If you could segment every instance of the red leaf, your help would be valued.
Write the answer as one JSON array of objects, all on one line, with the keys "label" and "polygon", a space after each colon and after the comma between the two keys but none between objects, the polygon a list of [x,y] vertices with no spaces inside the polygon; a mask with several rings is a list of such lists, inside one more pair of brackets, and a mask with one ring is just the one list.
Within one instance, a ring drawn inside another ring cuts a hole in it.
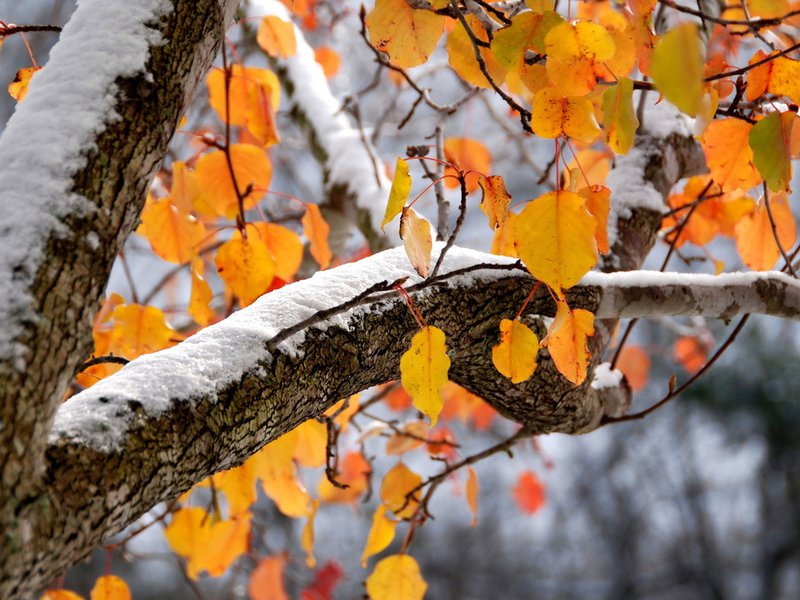
[{"label": "red leaf", "polygon": [[344,573],[338,562],[332,560],[327,562],[318,570],[314,581],[301,591],[301,600],[332,600],[333,596],[333,591],[343,577]]},{"label": "red leaf", "polygon": [[538,511],[545,504],[546,496],[546,492],[544,486],[533,472],[527,471],[521,474],[516,485],[513,490],[514,497],[521,511],[527,514],[532,514]]}]

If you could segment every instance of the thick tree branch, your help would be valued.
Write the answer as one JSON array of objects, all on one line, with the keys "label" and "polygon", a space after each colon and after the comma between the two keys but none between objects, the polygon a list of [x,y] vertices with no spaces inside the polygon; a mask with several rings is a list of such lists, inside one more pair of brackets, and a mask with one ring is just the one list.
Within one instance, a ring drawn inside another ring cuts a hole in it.
[{"label": "thick tree branch", "polygon": [[45,449],[53,414],[76,370],[91,350],[93,318],[118,250],[136,224],[147,191],[182,113],[217,52],[221,37],[238,4],[236,0],[83,0],[64,30],[47,66],[33,78],[28,95],[11,119],[0,140],[0,236],[5,242],[0,262],[0,514],[1,598],[25,597],[81,555],[52,555],[42,532],[56,533],[48,499],[44,497]]}]

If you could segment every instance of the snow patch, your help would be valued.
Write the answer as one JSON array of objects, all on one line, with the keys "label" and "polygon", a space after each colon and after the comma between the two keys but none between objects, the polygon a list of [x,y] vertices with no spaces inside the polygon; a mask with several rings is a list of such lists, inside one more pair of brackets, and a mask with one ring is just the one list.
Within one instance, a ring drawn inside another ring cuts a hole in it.
[{"label": "snow patch", "polygon": [[592,388],[597,389],[612,388],[617,387],[621,384],[623,376],[622,372],[616,369],[612,369],[610,363],[604,362],[597,366],[594,373],[594,378],[591,384]]},{"label": "snow patch", "polygon": [[135,76],[144,70],[151,46],[160,42],[159,32],[154,28],[159,18],[172,10],[168,0],[81,0],[73,16],[64,28],[45,68],[33,75],[27,98],[18,105],[0,140],[0,329],[0,361],[11,361],[18,369],[25,363],[17,359],[26,351],[15,339],[23,332],[21,323],[39,318],[28,290],[44,258],[42,253],[46,239],[70,235],[63,220],[69,215],[90,213],[94,208],[86,199],[72,192],[72,176],[85,165],[85,153],[92,148],[95,137],[115,115],[116,79]]}]

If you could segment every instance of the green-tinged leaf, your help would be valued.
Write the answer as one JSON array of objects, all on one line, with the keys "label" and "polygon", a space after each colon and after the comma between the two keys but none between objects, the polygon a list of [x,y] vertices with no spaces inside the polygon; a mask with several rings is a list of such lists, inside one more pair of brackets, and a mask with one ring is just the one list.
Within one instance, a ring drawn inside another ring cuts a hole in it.
[{"label": "green-tinged leaf", "polygon": [[639,123],[633,104],[633,82],[627,78],[620,78],[616,85],[611,86],[603,95],[602,109],[603,113],[603,127],[606,133],[608,144],[617,154],[626,154],[633,147],[635,136]]},{"label": "green-tinged leaf", "polygon": [[704,63],[702,47],[697,25],[693,23],[685,23],[674,28],[663,36],[654,49],[650,73],[658,90],[663,94],[665,98],[686,114],[696,116],[701,107],[704,88]]},{"label": "green-tinged leaf", "polygon": [[792,128],[795,120],[795,112],[772,112],[758,122],[752,129],[749,136],[749,144],[753,152],[753,162],[771,191],[789,191],[792,174],[791,153],[790,144]]}]

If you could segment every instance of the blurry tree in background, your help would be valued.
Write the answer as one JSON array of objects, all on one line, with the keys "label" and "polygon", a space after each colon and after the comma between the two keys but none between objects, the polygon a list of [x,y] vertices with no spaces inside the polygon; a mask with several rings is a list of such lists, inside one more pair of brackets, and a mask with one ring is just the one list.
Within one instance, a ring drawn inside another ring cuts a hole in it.
[{"label": "blurry tree in background", "polygon": [[[745,326],[752,313],[800,319],[796,229],[790,201],[794,159],[799,155],[800,5],[786,0],[682,3],[671,0],[581,1],[377,0],[369,5],[317,0],[83,0],[63,29],[71,2],[1,7],[0,60],[16,110],[0,138],[0,551],[0,597],[57,599],[185,596],[309,600],[367,595],[375,600],[434,598],[791,598],[798,582],[800,465],[797,458],[793,328],[773,323]],[[577,441],[540,435],[595,432]],[[639,421],[680,396],[671,412]],[[96,549],[92,564],[61,574]]]}]

